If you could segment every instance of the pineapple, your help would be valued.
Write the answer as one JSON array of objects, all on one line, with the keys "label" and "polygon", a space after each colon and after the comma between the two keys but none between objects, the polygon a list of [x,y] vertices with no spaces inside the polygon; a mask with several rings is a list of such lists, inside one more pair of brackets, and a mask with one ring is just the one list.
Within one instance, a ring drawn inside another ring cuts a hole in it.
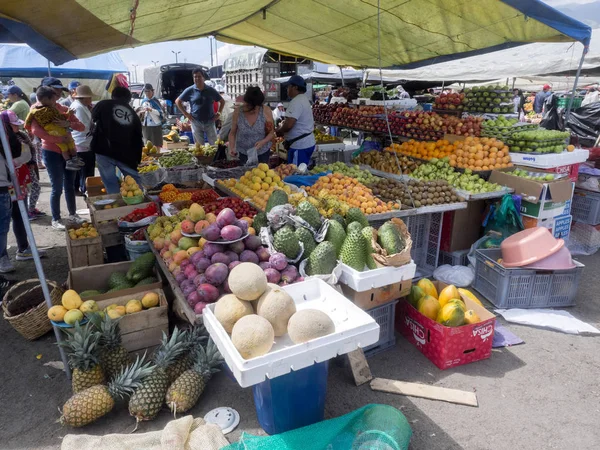
[{"label": "pineapple", "polygon": [[101,385],[96,385],[86,389],[74,395],[67,401],[63,407],[60,421],[62,425],[68,425],[74,427],[81,427],[93,422],[111,411],[116,401],[130,395],[140,386],[143,379],[152,373],[154,366],[151,366],[151,362],[144,362],[145,356],[140,359],[139,356],[134,363],[130,366],[125,367],[107,386]]},{"label": "pineapple", "polygon": [[192,369],[185,371],[168,389],[165,399],[166,403],[174,414],[186,412],[194,406],[203,392],[207,383],[213,374],[219,371],[217,367],[221,365],[223,361],[219,352],[211,338],[207,344],[206,352],[202,346],[198,346],[196,353],[196,360]]},{"label": "pineapple", "polygon": [[195,361],[194,349],[203,344],[208,339],[206,330],[204,325],[200,324],[189,331],[188,338],[186,342],[186,352],[167,368],[167,374],[169,378],[169,385],[173,383],[179,376],[187,370],[191,369]]},{"label": "pineapple", "polygon": [[129,401],[129,413],[136,418],[136,422],[151,420],[155,418],[162,406],[165,395],[169,385],[169,381],[167,373],[167,369],[173,362],[177,358],[186,350],[187,332],[180,332],[176,326],[170,339],[163,332],[163,338],[160,346],[157,350],[154,356],[154,362],[157,366],[153,372],[136,391]]},{"label": "pineapple", "polygon": [[87,316],[100,333],[100,364],[104,372],[108,379],[111,379],[122,370],[121,369],[129,364],[129,358],[128,351],[122,345],[120,332],[118,324],[118,320],[113,320],[105,313],[103,317],[98,313]]},{"label": "pineapple", "polygon": [[82,327],[77,321],[72,332],[66,332],[70,337],[58,344],[69,350],[69,365],[73,371],[72,376],[72,389],[75,394],[92,386],[105,383],[105,377],[102,369],[99,363],[99,344],[100,334],[92,329],[91,324],[87,324]]}]

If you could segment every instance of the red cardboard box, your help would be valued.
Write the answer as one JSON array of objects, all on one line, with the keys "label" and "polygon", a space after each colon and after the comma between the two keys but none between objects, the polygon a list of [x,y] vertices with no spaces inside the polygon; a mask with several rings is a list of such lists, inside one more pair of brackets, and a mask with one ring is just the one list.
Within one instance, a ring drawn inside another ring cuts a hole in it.
[{"label": "red cardboard box", "polygon": [[[491,354],[495,323],[495,316],[484,308],[469,299],[465,300],[468,309],[473,309],[481,319],[480,323],[455,327],[447,327],[428,318],[417,311],[405,298],[398,304],[396,316],[396,330],[402,334],[410,342],[414,345],[431,361],[442,370],[489,358]],[[434,282],[439,292],[446,284],[439,282]]]}]

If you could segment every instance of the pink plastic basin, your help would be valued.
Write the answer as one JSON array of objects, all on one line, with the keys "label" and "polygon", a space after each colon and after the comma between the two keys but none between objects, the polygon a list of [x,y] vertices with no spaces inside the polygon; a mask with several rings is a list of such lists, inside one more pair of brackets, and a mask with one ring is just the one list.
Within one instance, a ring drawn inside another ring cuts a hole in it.
[{"label": "pink plastic basin", "polygon": [[549,270],[559,270],[572,269],[576,267],[571,257],[570,252],[566,246],[564,246],[553,254],[532,264],[523,267],[528,269]]},{"label": "pink plastic basin", "polygon": [[504,267],[519,267],[535,263],[559,251],[564,245],[564,240],[554,238],[547,228],[539,227],[524,230],[511,236],[504,240],[501,244],[503,263]]}]

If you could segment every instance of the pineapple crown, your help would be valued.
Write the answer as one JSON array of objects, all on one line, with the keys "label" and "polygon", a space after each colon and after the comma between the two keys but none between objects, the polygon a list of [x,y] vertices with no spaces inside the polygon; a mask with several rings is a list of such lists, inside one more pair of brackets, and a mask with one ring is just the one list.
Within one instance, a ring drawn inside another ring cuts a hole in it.
[{"label": "pineapple crown", "polygon": [[205,350],[202,346],[198,346],[196,350],[196,359],[194,363],[193,370],[201,374],[204,380],[206,381],[211,378],[212,374],[220,371],[219,367],[224,361],[213,340],[209,339]]},{"label": "pineapple crown", "polygon": [[90,322],[82,327],[79,322],[76,322],[73,331],[64,331],[69,335],[67,339],[58,343],[61,346],[66,348],[69,352],[69,364],[72,369],[77,369],[83,371],[91,370],[95,366],[99,364],[99,345],[100,333],[94,330]]},{"label": "pineapple crown", "polygon": [[97,312],[86,315],[95,328],[100,334],[100,338],[99,343],[101,347],[106,347],[109,349],[113,349],[120,346],[122,341],[118,323],[121,318],[113,319],[106,314],[101,314]]},{"label": "pineapple crown", "polygon": [[188,337],[187,341],[188,345],[188,349],[191,351],[198,346],[205,343],[208,339],[208,333],[206,329],[203,324],[199,324],[194,327],[188,332]]},{"label": "pineapple crown", "polygon": [[188,333],[185,331],[180,331],[176,326],[170,338],[163,331],[163,336],[159,347],[154,354],[154,362],[158,368],[166,369],[171,364],[178,358],[188,349],[187,345]]},{"label": "pineapple crown", "polygon": [[146,353],[141,357],[137,357],[135,362],[123,368],[119,374],[115,376],[108,386],[108,390],[110,395],[115,401],[123,398],[126,396],[131,396],[137,388],[139,388],[145,378],[152,374],[155,368],[151,361],[146,361]]}]

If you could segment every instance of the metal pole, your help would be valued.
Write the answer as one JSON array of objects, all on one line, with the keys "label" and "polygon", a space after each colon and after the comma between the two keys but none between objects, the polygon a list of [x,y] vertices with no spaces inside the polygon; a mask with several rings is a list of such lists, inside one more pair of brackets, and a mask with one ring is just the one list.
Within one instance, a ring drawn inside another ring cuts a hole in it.
[{"label": "metal pole", "polygon": [[576,74],[573,89],[571,95],[570,95],[566,113],[565,114],[565,119],[564,121],[566,126],[569,118],[576,89],[578,82],[583,63],[585,56],[589,49],[588,47],[584,46],[582,54]]},{"label": "metal pole", "polygon": [[513,77],[512,88],[514,90],[516,79],[516,77]]},{"label": "metal pole", "polygon": [[[21,200],[21,193],[19,184],[15,172],[14,164],[7,136],[3,124],[0,122],[0,140],[4,149],[4,154],[10,176],[13,182],[13,186],[17,197],[20,212],[23,222],[39,279],[46,304],[49,308],[53,307],[48,286],[33,232],[29,221],[29,217],[23,200]],[[67,357],[62,346],[59,346],[59,350],[67,378],[71,380],[71,371],[69,366]],[[57,342],[62,342],[61,332],[58,327],[53,326]]]},{"label": "metal pole", "polygon": [[213,52],[212,37],[209,36],[210,51],[211,57],[211,68],[214,64],[213,63]]},{"label": "metal pole", "polygon": [[341,77],[342,83],[342,87],[346,86],[345,85],[345,82],[343,72],[343,70],[341,66],[339,66]]},{"label": "metal pole", "polygon": [[216,37],[214,37],[215,51],[215,62],[217,66],[219,65],[218,58],[218,43],[216,39]]},{"label": "metal pole", "polygon": [[48,70],[48,76],[51,76],[51,64],[49,60],[47,58]]}]

